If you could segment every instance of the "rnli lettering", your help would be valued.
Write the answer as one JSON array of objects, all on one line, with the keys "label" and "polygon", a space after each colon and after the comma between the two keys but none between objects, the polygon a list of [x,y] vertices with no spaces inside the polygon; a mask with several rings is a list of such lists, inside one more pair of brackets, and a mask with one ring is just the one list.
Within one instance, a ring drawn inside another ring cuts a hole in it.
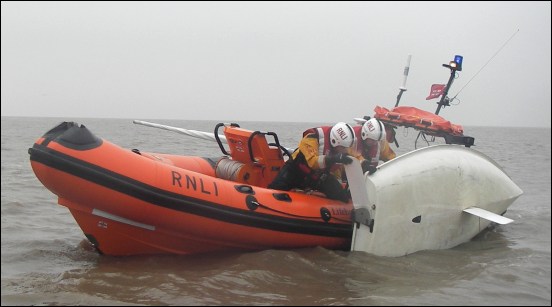
[{"label": "rnli lettering", "polygon": [[373,132],[375,129],[375,128],[372,123],[373,122],[368,122],[367,127],[369,131]]},{"label": "rnli lettering", "polygon": [[[203,178],[199,178],[200,192],[209,195],[213,194],[214,196],[218,196],[218,188],[216,182],[212,182],[212,188],[210,182],[204,182]],[[197,179],[193,176],[185,175],[186,181],[186,189],[197,191],[198,190]],[[172,185],[174,186],[183,187],[181,180],[182,180],[182,175],[176,171],[172,171]]]},{"label": "rnli lettering", "polygon": [[245,152],[243,143],[242,141],[238,141],[237,140],[235,149],[240,152]]},{"label": "rnli lettering", "polygon": [[177,183],[179,187],[182,187],[181,182],[180,183],[181,176],[178,172],[172,171],[172,183],[174,187],[176,184]]},{"label": "rnli lettering", "polygon": [[191,177],[187,175],[186,176],[186,185],[187,189],[190,189],[190,185],[192,186],[194,191],[197,190],[197,185],[195,177]]},{"label": "rnli lettering", "polygon": [[234,149],[237,151],[241,152],[245,152],[244,147],[244,145],[242,141],[238,139],[238,141],[232,138],[228,140],[234,145]]},{"label": "rnli lettering", "polygon": [[345,132],[342,128],[338,128],[337,132],[341,139],[344,140],[347,138],[347,134]]},{"label": "rnli lettering", "polygon": [[334,208],[336,207],[332,208],[331,207],[332,215],[351,215],[351,210],[350,210],[343,208]]},{"label": "rnli lettering", "polygon": [[205,190],[203,181],[200,177],[201,192],[207,194],[211,194],[211,192],[206,190]]}]

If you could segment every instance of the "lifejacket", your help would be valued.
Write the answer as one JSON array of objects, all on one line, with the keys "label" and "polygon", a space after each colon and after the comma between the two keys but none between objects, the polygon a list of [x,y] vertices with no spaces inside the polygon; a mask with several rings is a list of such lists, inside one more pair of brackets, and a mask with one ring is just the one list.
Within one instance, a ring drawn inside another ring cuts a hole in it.
[{"label": "lifejacket", "polygon": [[386,136],[387,142],[390,143],[394,143],[395,141],[395,137],[396,133],[395,129],[396,127],[389,124],[385,124]]},{"label": "lifejacket", "polygon": [[360,154],[369,162],[371,166],[377,167],[379,162],[380,154],[380,145],[377,141],[369,139],[363,141],[361,135],[362,126],[354,126],[353,128],[355,135],[355,142],[352,147]]},{"label": "lifejacket", "polygon": [[[330,139],[330,132],[332,128],[332,126],[320,126],[322,127],[306,129],[303,133],[303,137],[307,136],[309,134],[315,134],[317,137],[319,142],[319,146],[318,153],[319,156],[326,155],[330,152],[331,148]],[[321,147],[320,144],[324,144]]]},{"label": "lifejacket", "polygon": [[[318,140],[318,156],[324,156],[329,154],[332,148],[330,141],[330,132],[333,126],[320,126],[322,127],[312,128],[308,129],[303,132],[303,138],[310,134],[315,136]],[[334,164],[329,169],[319,170],[311,170],[304,159],[302,162],[297,160],[298,164],[297,165],[301,171],[305,174],[310,173],[310,176],[319,177],[321,173],[328,172],[341,177],[341,170],[342,166]]]},{"label": "lifejacket", "polygon": [[[268,187],[275,189],[288,190],[295,187],[320,190],[326,193],[335,194],[335,191],[329,191],[323,186],[336,179],[341,179],[343,165],[339,164],[334,164],[329,167],[326,165],[322,168],[320,162],[317,162],[318,167],[311,167],[307,161],[304,153],[301,149],[303,145],[313,148],[308,150],[309,155],[309,159],[318,156],[318,159],[324,159],[324,156],[330,154],[331,148],[329,135],[333,126],[324,126],[317,128],[312,128],[304,131],[302,140],[298,147],[292,154],[290,159],[288,159],[275,179]],[[318,149],[314,152],[314,142],[318,143]]]}]

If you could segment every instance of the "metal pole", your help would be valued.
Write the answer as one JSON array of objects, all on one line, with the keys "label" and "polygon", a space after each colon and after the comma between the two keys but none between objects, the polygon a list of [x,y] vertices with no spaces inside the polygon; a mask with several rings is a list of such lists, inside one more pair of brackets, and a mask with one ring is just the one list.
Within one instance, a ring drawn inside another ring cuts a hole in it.
[{"label": "metal pole", "polygon": [[447,97],[448,93],[449,90],[454,80],[455,75],[456,71],[456,68],[446,64],[443,64],[444,67],[448,67],[451,71],[451,73],[450,77],[446,86],[439,102],[438,103],[438,107],[435,113],[437,115],[439,114],[440,110],[443,106],[450,106],[449,102],[449,98]]}]

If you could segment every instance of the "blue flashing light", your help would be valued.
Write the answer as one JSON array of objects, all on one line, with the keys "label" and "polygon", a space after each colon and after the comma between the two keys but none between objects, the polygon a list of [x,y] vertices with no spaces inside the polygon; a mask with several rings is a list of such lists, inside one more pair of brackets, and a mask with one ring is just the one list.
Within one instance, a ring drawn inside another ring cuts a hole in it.
[{"label": "blue flashing light", "polygon": [[455,55],[454,57],[454,61],[457,65],[457,70],[459,71],[463,70],[462,69],[463,56],[459,55]]}]

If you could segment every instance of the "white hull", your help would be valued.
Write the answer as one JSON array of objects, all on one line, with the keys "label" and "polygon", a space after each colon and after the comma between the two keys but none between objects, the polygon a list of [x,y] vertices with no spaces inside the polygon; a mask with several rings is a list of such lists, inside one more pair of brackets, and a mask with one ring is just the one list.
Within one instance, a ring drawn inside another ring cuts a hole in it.
[{"label": "white hull", "polygon": [[423,250],[445,249],[453,247],[470,240],[490,224],[489,220],[462,211],[471,207],[480,208],[479,212],[488,211],[490,216],[494,214],[502,215],[507,209],[523,192],[497,164],[485,155],[475,150],[457,145],[437,145],[416,150],[401,156],[381,165],[376,173],[370,176],[365,175],[367,200],[359,200],[360,204],[355,203],[355,208],[368,206],[371,217],[374,221],[373,230],[360,223],[353,236],[352,250],[358,250],[381,256],[401,256]]}]

